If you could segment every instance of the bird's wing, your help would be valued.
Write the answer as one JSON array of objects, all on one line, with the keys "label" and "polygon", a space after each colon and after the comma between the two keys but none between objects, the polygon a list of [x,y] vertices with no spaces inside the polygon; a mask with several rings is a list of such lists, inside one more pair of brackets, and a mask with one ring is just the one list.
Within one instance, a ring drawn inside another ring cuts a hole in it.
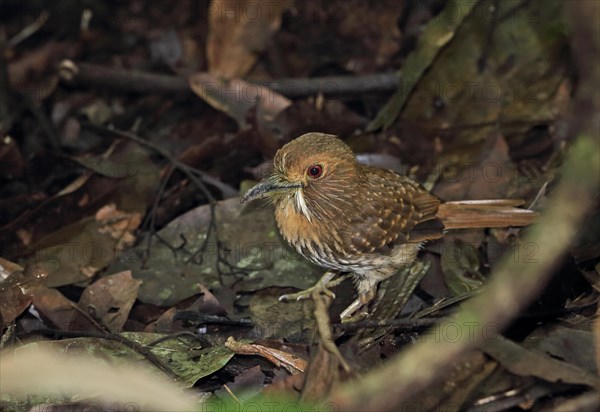
[{"label": "bird's wing", "polygon": [[391,171],[363,166],[365,189],[360,192],[364,198],[360,200],[357,210],[352,213],[351,222],[352,233],[347,234],[347,246],[359,253],[384,252],[401,243],[416,243],[441,237],[443,232],[443,224],[435,217],[441,201],[417,183],[406,177],[397,174]]}]

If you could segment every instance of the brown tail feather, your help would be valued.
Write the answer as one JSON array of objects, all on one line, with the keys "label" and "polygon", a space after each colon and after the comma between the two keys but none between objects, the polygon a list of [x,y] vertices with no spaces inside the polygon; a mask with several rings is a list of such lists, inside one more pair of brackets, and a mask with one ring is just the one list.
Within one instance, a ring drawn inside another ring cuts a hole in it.
[{"label": "brown tail feather", "polygon": [[525,226],[533,223],[538,214],[530,210],[515,207],[523,204],[523,200],[503,199],[498,200],[485,200],[446,202],[440,204],[438,210],[437,217],[443,222],[445,229],[457,229],[495,227]]}]

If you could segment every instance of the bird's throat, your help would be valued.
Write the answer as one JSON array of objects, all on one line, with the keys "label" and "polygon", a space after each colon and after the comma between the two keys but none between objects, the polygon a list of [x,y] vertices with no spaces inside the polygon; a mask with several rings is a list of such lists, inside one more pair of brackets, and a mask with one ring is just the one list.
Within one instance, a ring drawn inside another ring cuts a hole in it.
[{"label": "bird's throat", "polygon": [[315,226],[312,221],[312,214],[307,204],[303,193],[299,190],[292,195],[280,200],[275,208],[275,218],[280,231],[286,240],[291,243],[295,243],[302,239],[312,239],[316,237],[315,230]]}]

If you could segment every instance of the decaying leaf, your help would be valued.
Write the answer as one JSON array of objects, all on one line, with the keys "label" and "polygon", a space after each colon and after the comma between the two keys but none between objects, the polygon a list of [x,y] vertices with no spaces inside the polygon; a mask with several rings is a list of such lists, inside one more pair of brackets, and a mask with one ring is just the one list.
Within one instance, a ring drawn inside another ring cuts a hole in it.
[{"label": "decaying leaf", "polygon": [[[120,332],[128,317],[131,308],[136,300],[139,287],[142,281],[133,279],[131,275],[131,271],[126,271],[101,278],[86,288],[83,293],[78,304],[82,312],[87,313],[91,308],[95,319],[101,321],[103,325],[113,332]],[[72,329],[78,329],[77,325],[72,325]]]},{"label": "decaying leaf", "polygon": [[32,300],[31,295],[26,292],[20,283],[24,280],[23,269],[21,266],[7,260],[0,258],[0,272],[2,280],[0,283],[0,318],[2,326],[11,322],[18,316],[28,307]]},{"label": "decaying leaf", "polygon": [[71,324],[77,313],[76,304],[67,298],[58,290],[54,288],[50,288],[43,286],[39,286],[33,290],[33,301],[32,303],[34,307],[46,322],[50,322],[48,326],[57,328],[60,330],[70,330]]},{"label": "decaying leaf", "polygon": [[253,355],[262,356],[277,366],[284,367],[289,373],[294,374],[304,371],[307,365],[306,361],[293,354],[282,351],[282,350],[271,348],[261,345],[240,341],[236,341],[233,337],[229,337],[225,344],[225,346],[237,354],[242,355]]},{"label": "decaying leaf", "polygon": [[135,239],[133,234],[139,225],[141,220],[139,213],[129,213],[117,210],[114,205],[110,205],[100,210],[96,218],[90,217],[66,226],[43,239],[32,248],[36,252],[28,259],[37,265],[48,274],[45,284],[52,287],[70,284],[91,279],[98,272],[115,259],[126,247],[131,245]]},{"label": "decaying leaf", "polygon": [[197,285],[204,285],[217,296],[219,288],[230,288],[227,284],[223,285],[221,281],[234,282],[239,275],[239,281],[235,286],[235,291],[254,291],[271,286],[305,288],[312,285],[322,270],[309,263],[295,252],[285,246],[277,231],[271,209],[261,209],[244,214],[238,197],[215,203],[215,212],[218,240],[213,229],[207,236],[207,230],[212,219],[209,205],[203,205],[178,217],[157,233],[161,241],[152,242],[151,253],[145,261],[139,258],[145,254],[148,242],[144,241],[130,251],[120,254],[117,261],[107,269],[110,273],[130,269],[136,279],[143,280],[138,297],[142,302],[165,306],[170,306],[201,291]]},{"label": "decaying leaf", "polygon": [[[417,48],[409,57],[403,66],[401,72],[402,86],[390,99],[374,120],[368,126],[368,130],[375,130],[381,127],[387,128],[395,121],[397,116],[404,107],[414,88],[441,50],[454,38],[457,31],[463,21],[468,15],[477,2],[466,0],[456,0],[449,3],[438,18],[430,20],[420,37]],[[453,18],[449,18],[458,10],[460,12]]]},{"label": "decaying leaf", "polygon": [[486,342],[482,347],[483,351],[498,361],[505,368],[515,374],[522,376],[533,376],[551,382],[559,382],[580,385],[584,385],[598,389],[600,388],[600,378],[572,364],[555,359],[547,355],[534,351],[526,349],[518,344],[500,336],[496,336],[493,341]]},{"label": "decaying leaf", "polygon": [[[434,62],[418,79],[418,83],[406,100],[400,119],[421,125],[435,134],[448,130],[441,138],[446,151],[454,149],[468,157],[468,146],[480,143],[500,128],[510,142],[529,137],[524,133],[534,125],[547,123],[555,117],[562,104],[555,99],[563,82],[565,61],[559,52],[565,45],[565,32],[562,9],[565,3],[559,0],[550,0],[543,3],[514,0],[493,3],[486,1],[472,2],[467,0],[447,3],[447,10],[453,17],[443,12],[428,25],[461,22],[452,32],[452,39],[444,47],[439,49]],[[409,80],[406,85],[415,84]]]}]

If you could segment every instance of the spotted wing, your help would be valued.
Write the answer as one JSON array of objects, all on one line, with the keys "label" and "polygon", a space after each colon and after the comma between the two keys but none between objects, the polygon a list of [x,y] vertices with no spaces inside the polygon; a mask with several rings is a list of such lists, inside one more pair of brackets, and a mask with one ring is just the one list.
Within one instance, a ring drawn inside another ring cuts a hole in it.
[{"label": "spotted wing", "polygon": [[403,243],[416,243],[441,237],[443,230],[443,224],[435,217],[441,200],[431,194],[420,185],[410,179],[390,171],[364,166],[364,182],[365,190],[361,190],[361,198],[357,210],[352,213],[351,222],[352,233],[347,234],[347,246],[356,253],[387,252],[395,245]]}]

